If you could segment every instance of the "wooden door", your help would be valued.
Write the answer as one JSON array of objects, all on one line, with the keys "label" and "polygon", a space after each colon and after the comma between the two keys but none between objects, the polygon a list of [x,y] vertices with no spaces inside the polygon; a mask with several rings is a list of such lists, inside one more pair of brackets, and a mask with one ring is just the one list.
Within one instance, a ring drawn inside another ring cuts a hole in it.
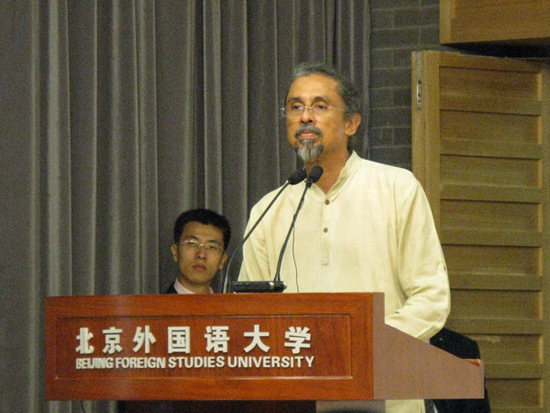
[{"label": "wooden door", "polygon": [[413,53],[413,171],[424,186],[432,207],[447,262],[452,292],[451,301],[452,308],[447,327],[471,337],[478,342],[486,367],[487,384],[493,412],[550,412],[549,343],[549,276],[550,266],[549,185],[548,141],[550,129],[549,74],[548,69],[536,64],[517,60],[463,55],[449,52],[426,51]]}]

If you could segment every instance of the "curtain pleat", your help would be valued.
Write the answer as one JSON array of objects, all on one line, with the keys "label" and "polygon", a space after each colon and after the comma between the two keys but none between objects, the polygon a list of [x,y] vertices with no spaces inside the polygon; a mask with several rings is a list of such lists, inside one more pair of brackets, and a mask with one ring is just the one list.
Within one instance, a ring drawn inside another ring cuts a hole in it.
[{"label": "curtain pleat", "polygon": [[[2,292],[2,388],[0,412],[103,412],[116,410],[113,402],[46,402],[44,386],[44,297],[66,295],[159,293],[178,275],[169,251],[173,222],[182,210],[206,206],[226,215],[232,224],[233,238],[229,253],[242,237],[250,208],[267,192],[278,187],[299,164],[287,142],[284,119],[278,116],[294,64],[304,61],[326,61],[347,73],[364,94],[364,125],[368,111],[370,9],[367,0],[208,0],[148,1],[6,0],[0,3],[0,26],[2,53],[0,84],[4,113],[0,121],[5,168],[0,172],[5,192],[3,204],[1,279],[10,287]],[[356,138],[356,150],[365,157],[369,143],[365,128]],[[236,277],[238,261],[231,267]]]},{"label": "curtain pleat", "polygon": [[203,3],[203,40],[204,50],[202,56],[203,65],[202,70],[204,81],[202,107],[204,132],[202,136],[200,148],[203,156],[197,154],[202,160],[198,166],[200,174],[203,178],[203,185],[198,185],[204,187],[203,204],[208,208],[221,211],[223,207],[221,203],[222,179],[221,169],[222,163],[221,142],[223,138],[222,97],[224,91],[222,83],[222,57],[224,44],[221,34],[222,8],[219,0],[213,0]]},{"label": "curtain pleat", "polygon": [[75,213],[71,214],[72,238],[71,246],[73,262],[79,263],[77,271],[72,271],[73,287],[72,293],[78,295],[95,294],[95,277],[97,273],[97,261],[96,240],[98,209],[97,189],[98,185],[98,102],[98,8],[93,2],[69,2],[68,34],[70,41],[68,57],[70,99],[69,113],[71,129],[70,143],[71,147],[71,205],[75,206]]}]

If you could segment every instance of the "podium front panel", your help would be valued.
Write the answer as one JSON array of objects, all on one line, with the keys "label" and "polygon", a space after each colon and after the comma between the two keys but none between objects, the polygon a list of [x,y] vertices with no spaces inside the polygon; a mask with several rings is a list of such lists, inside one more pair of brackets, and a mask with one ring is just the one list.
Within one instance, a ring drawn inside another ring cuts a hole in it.
[{"label": "podium front panel", "polygon": [[46,346],[47,364],[46,397],[50,400],[356,400],[373,398],[372,360],[373,344],[373,294],[350,293],[346,294],[231,294],[50,297],[46,299]]}]

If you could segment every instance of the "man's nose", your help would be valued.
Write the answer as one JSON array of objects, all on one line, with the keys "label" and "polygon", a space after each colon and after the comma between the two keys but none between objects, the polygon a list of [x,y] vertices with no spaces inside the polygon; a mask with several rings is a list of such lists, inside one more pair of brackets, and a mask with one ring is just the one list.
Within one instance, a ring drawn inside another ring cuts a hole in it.
[{"label": "man's nose", "polygon": [[206,248],[204,244],[200,244],[197,250],[196,251],[196,256],[202,258],[206,257]]},{"label": "man's nose", "polygon": [[313,116],[313,111],[311,106],[304,106],[304,109],[301,115],[301,120],[300,118],[301,123],[311,123],[315,121],[314,114]]}]

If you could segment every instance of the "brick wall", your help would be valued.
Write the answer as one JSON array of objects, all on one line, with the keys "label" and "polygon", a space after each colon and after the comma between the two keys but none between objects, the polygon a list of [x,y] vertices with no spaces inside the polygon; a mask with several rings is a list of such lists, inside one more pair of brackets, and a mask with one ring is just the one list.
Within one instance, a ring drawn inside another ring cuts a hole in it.
[{"label": "brick wall", "polygon": [[372,27],[371,40],[370,105],[368,124],[369,140],[369,158],[375,161],[411,169],[411,53],[417,50],[432,49],[443,49],[439,45],[439,0],[371,0],[371,23]]}]

